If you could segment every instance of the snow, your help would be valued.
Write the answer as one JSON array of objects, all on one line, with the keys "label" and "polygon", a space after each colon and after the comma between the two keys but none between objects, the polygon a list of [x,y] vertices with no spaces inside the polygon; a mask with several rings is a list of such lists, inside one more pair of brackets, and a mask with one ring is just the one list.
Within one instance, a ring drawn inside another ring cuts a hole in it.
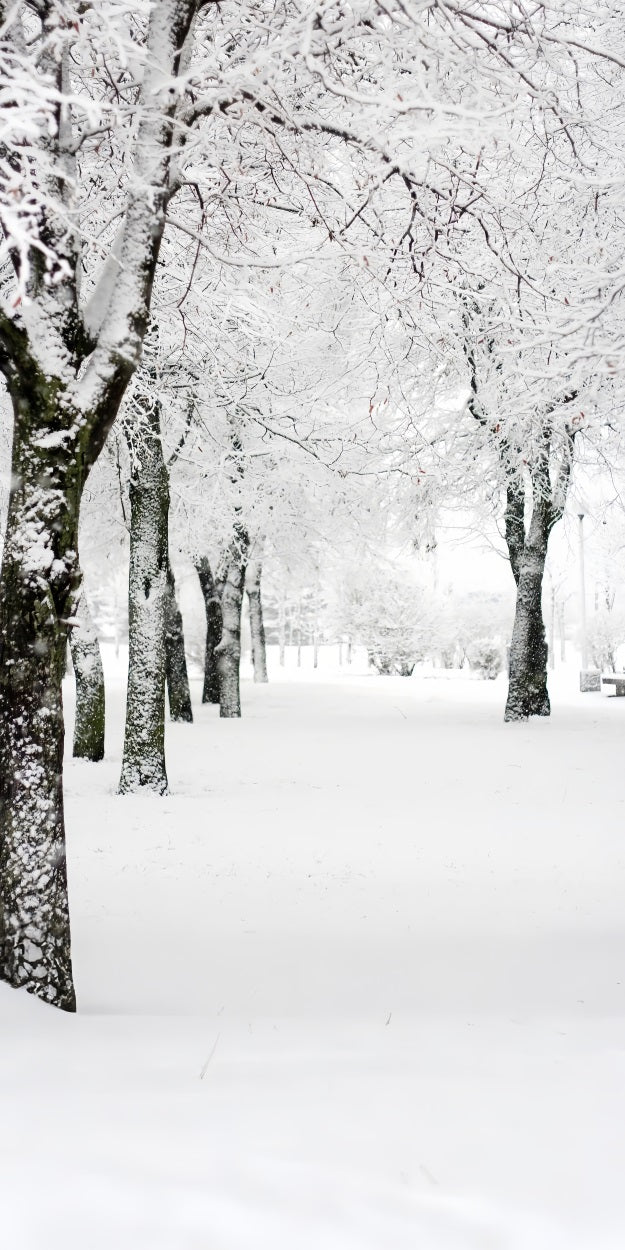
[{"label": "snow", "polygon": [[621,766],[625,704],[600,694],[578,695],[573,673],[556,674],[552,721],[503,726],[504,685],[456,677],[378,678],[353,668],[339,671],[322,652],[320,670],[272,667],[269,687],[244,683],[244,720],[221,722],[215,709],[199,706],[200,682],[194,681],[196,724],[168,727],[168,770],[172,793],[164,798],[116,795],[122,744],[123,693],[110,654],[107,756],[102,765],[69,762],[66,787],[78,1016],[65,1016],[3,986],[0,994],[2,1139],[0,1191],[4,1246],[24,1250],[417,1250],[620,1250],[625,1242],[625,1097],[623,788]]}]

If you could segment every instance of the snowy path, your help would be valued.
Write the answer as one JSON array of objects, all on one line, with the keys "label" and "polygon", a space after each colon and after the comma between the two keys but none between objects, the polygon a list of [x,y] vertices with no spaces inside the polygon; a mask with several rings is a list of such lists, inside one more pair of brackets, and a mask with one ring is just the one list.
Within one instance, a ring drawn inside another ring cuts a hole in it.
[{"label": "snowy path", "polygon": [[67,1019],[6,990],[0,993],[2,1133],[0,1209],[12,1230],[11,1250],[412,1250],[621,1250],[625,1242],[625,843],[622,774],[625,706],[600,696],[570,697],[549,722],[503,727],[501,684],[345,678],[245,688],[245,720],[221,723],[213,709],[199,708],[196,725],[169,727],[170,796],[163,800],[116,798],[121,738],[121,695],[116,698],[105,765],[70,765],[66,783],[79,1017]]}]

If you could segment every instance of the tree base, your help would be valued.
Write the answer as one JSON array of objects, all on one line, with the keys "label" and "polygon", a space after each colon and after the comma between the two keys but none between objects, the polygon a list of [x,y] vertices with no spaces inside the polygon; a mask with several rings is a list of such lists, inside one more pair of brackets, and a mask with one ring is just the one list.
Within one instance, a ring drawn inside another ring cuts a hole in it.
[{"label": "tree base", "polygon": [[165,771],[146,774],[138,769],[128,769],[123,771],[117,791],[118,795],[124,795],[149,792],[162,796],[168,794],[168,783]]},{"label": "tree base", "polygon": [[504,723],[527,721],[532,717],[549,717],[551,713],[549,696],[545,693],[540,699],[532,702],[526,697],[520,699],[508,696],[504,717]]},{"label": "tree base", "polygon": [[74,758],[96,763],[102,761],[104,757],[104,747],[101,743],[97,743],[93,746],[89,745],[87,746],[74,742],[72,754]]},{"label": "tree base", "polygon": [[14,980],[9,976],[5,976],[0,968],[0,983],[6,984],[13,990],[26,992],[47,1005],[71,1014],[75,1013],[77,1009],[75,992],[72,984],[65,989],[61,988],[52,990],[51,986],[43,986],[35,980],[24,981]]}]

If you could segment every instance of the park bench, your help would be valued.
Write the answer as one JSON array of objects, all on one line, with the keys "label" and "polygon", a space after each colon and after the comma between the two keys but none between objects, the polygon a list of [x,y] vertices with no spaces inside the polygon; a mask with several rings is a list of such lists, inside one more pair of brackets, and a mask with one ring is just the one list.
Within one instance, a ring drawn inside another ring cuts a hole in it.
[{"label": "park bench", "polygon": [[602,685],[615,685],[615,696],[625,696],[625,673],[621,675],[613,675],[605,677],[602,677]]}]

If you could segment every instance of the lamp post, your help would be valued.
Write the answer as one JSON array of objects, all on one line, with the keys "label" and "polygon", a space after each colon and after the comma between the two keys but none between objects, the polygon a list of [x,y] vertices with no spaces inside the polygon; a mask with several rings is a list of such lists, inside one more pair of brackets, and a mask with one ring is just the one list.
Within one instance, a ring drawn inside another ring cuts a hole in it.
[{"label": "lamp post", "polygon": [[578,515],[579,525],[579,571],[581,642],[581,662],[582,672],[586,672],[588,664],[586,600],[584,545],[584,531],[583,527],[584,515],[581,511]]}]

